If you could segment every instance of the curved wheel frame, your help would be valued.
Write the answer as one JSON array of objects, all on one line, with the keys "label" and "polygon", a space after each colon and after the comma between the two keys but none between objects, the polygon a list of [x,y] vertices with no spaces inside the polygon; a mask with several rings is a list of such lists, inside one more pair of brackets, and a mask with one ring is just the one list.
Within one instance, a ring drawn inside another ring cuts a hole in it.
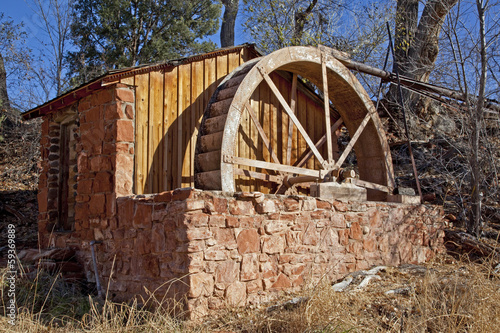
[{"label": "curved wheel frame", "polygon": [[[301,177],[312,177],[320,179],[339,170],[350,151],[355,148],[360,178],[359,184],[369,188],[369,200],[384,200],[385,192],[390,192],[394,186],[394,181],[391,155],[379,117],[367,93],[353,74],[329,53],[328,48],[298,47],[289,47],[274,52],[260,59],[245,75],[235,92],[227,111],[220,150],[220,163],[221,191],[231,193],[235,191],[235,178],[243,172],[234,169],[236,164],[277,171],[277,173],[295,174]],[[320,162],[321,170],[312,170],[301,167],[302,160],[295,166],[290,165],[290,154],[287,154],[287,161],[281,164],[270,149],[272,162],[245,159],[236,156],[238,132],[243,112],[248,112],[259,131],[260,137],[266,146],[266,137],[259,128],[258,121],[249,104],[252,94],[264,80],[291,121],[290,128],[294,125],[307,144],[309,151],[307,158],[313,155]],[[270,77],[271,73],[279,70],[293,73],[292,95],[297,87],[297,75],[307,79],[323,90],[324,97],[325,125],[326,132],[321,141],[314,143],[296,116],[295,103],[294,98],[288,103]],[[338,159],[334,160],[332,145],[332,134],[342,121],[351,135],[351,140]],[[341,117],[333,126],[330,122],[330,99]],[[322,156],[316,146],[327,143],[327,156]],[[274,176],[276,182],[283,182],[283,177]],[[251,178],[252,172],[245,171]]]}]

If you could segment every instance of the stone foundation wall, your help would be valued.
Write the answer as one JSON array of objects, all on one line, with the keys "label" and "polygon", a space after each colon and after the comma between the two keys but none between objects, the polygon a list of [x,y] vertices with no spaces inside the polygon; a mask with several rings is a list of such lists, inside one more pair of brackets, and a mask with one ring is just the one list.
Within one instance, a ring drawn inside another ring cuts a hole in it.
[{"label": "stone foundation wall", "polygon": [[[374,265],[399,265],[405,263],[421,263],[432,257],[435,253],[443,251],[442,207],[369,202],[344,202],[306,197],[266,196],[260,193],[243,193],[236,197],[226,197],[214,192],[182,189],[153,195],[134,195],[119,197],[116,201],[116,216],[111,223],[91,223],[88,229],[101,244],[96,246],[98,257],[98,270],[104,286],[109,286],[108,295],[119,302],[137,295],[147,296],[146,289],[156,293],[157,297],[187,298],[187,307],[192,317],[203,316],[211,310],[227,306],[241,306],[266,301],[282,291],[294,291],[316,282],[321,278],[336,279],[352,271],[369,268]],[[67,244],[78,248],[80,258],[85,264],[89,280],[93,280],[88,241],[77,234],[55,234],[51,236],[56,244]]]}]

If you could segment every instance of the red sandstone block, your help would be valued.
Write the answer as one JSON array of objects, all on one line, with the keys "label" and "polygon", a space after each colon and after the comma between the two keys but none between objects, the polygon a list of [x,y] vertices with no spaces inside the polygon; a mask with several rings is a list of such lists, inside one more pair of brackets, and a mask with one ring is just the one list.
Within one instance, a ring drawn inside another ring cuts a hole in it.
[{"label": "red sandstone block", "polygon": [[172,191],[164,191],[166,192],[162,192],[154,196],[153,202],[170,202],[172,199]]},{"label": "red sandstone block", "polygon": [[255,210],[252,201],[245,201],[233,199],[232,199],[228,201],[228,206],[230,214],[235,215],[253,215],[255,214]]},{"label": "red sandstone block", "polygon": [[236,228],[239,227],[239,221],[237,217],[231,216],[227,216],[226,219],[226,223],[227,227],[232,227]]},{"label": "red sandstone block", "polygon": [[116,215],[116,195],[112,193],[108,194],[106,194],[106,216],[108,217],[112,217]]},{"label": "red sandstone block", "polygon": [[220,213],[218,214],[227,213],[228,211],[228,200],[225,198],[215,197],[214,196],[213,201],[215,212]]},{"label": "red sandstone block", "polygon": [[282,273],[280,273],[276,281],[272,284],[270,289],[281,290],[286,289],[291,287],[291,282],[287,276]]},{"label": "red sandstone block", "polygon": [[201,227],[199,228],[189,228],[186,232],[186,236],[188,241],[197,240],[207,239],[211,237],[212,237],[212,232],[206,227]]},{"label": "red sandstone block", "polygon": [[100,106],[98,105],[85,112],[84,114],[84,118],[86,123],[96,123],[100,121],[101,119],[101,113]]},{"label": "red sandstone block", "polygon": [[232,260],[228,260],[226,261],[220,262],[220,264],[216,266],[215,273],[215,283],[231,283],[235,281],[238,276],[239,264]]},{"label": "red sandstone block", "polygon": [[320,199],[316,199],[316,204],[318,209],[325,209],[330,210],[332,208],[332,204],[330,202]]},{"label": "red sandstone block", "polygon": [[260,227],[264,218],[263,216],[241,216],[239,219],[239,227],[242,228],[256,228]]},{"label": "red sandstone block", "polygon": [[342,230],[338,230],[339,242],[341,245],[346,246],[349,242],[349,236],[350,230],[348,229],[340,229]]},{"label": "red sandstone block", "polygon": [[239,254],[254,253],[259,251],[260,247],[260,238],[256,230],[252,229],[245,229],[240,232],[237,237],[237,241],[238,249]]},{"label": "red sandstone block", "polygon": [[94,182],[93,189],[94,193],[107,192],[111,192],[113,189],[113,178],[111,173],[104,171],[102,172],[98,172],[96,175]]},{"label": "red sandstone block", "polygon": [[41,128],[41,134],[42,136],[46,136],[49,135],[49,121],[47,116],[44,116]]},{"label": "red sandstone block", "polygon": [[135,96],[134,91],[129,88],[117,88],[116,91],[116,99],[122,101],[131,103],[135,101]]},{"label": "red sandstone block", "polygon": [[91,103],[90,101],[91,99],[89,95],[81,100],[80,101],[78,105],[78,110],[79,112],[83,112],[87,110],[91,107]]},{"label": "red sandstone block", "polygon": [[134,109],[132,105],[131,104],[127,104],[125,107],[125,114],[128,119],[134,119]]},{"label": "red sandstone block", "polygon": [[93,180],[91,179],[80,179],[82,180],[78,180],[77,191],[77,193],[81,195],[90,194],[92,193]]},{"label": "red sandstone block", "polygon": [[208,221],[209,217],[207,214],[201,213],[192,213],[194,214],[187,215],[185,218],[185,224],[189,226],[190,227],[197,227],[208,226]]},{"label": "red sandstone block", "polygon": [[350,238],[357,240],[361,240],[363,234],[362,229],[359,223],[360,222],[354,222],[351,224],[350,231],[350,235],[349,233]]},{"label": "red sandstone block", "polygon": [[310,245],[314,246],[318,245],[319,241],[319,234],[316,228],[316,224],[312,222],[310,223],[309,223],[304,233],[303,238],[303,244],[306,245]]},{"label": "red sandstone block", "polygon": [[256,254],[246,254],[242,256],[241,270],[240,275],[240,280],[243,281],[256,280],[259,276],[259,266],[258,255]]},{"label": "red sandstone block", "polygon": [[85,173],[89,171],[88,158],[86,153],[84,152],[83,152],[78,156],[77,161],[78,172],[81,174],[81,173]]},{"label": "red sandstone block", "polygon": [[48,189],[46,188],[42,188],[37,195],[38,202],[39,212],[47,212],[48,198]]},{"label": "red sandstone block", "polygon": [[105,213],[105,195],[103,194],[94,194],[91,198],[89,204],[89,213],[92,215],[99,215]]},{"label": "red sandstone block", "polygon": [[236,237],[235,239],[234,229],[221,228],[217,228],[214,233],[215,235],[215,239],[219,245],[226,248],[227,249],[233,249],[237,248]]},{"label": "red sandstone block", "polygon": [[165,235],[164,226],[160,223],[155,223],[153,226],[151,233],[151,240],[153,252],[157,253],[161,253],[165,251]]},{"label": "red sandstone block", "polygon": [[363,241],[363,246],[365,250],[366,251],[370,252],[374,252],[375,251],[377,246],[376,242],[375,237],[368,237],[370,238],[365,238]]},{"label": "red sandstone block", "polygon": [[126,120],[120,119],[116,121],[116,141],[134,142],[134,131],[133,122],[130,120]]},{"label": "red sandstone block", "polygon": [[94,171],[100,171],[111,170],[111,161],[109,157],[100,155],[90,159],[91,170]]},{"label": "red sandstone block", "polygon": [[180,189],[175,189],[172,194],[172,200],[177,201],[183,201],[187,199],[191,199],[195,197],[195,191],[191,188],[178,188]]},{"label": "red sandstone block", "polygon": [[336,200],[334,200],[332,204],[333,204],[334,208],[339,212],[346,212],[348,209],[347,204],[343,202]]},{"label": "red sandstone block", "polygon": [[300,203],[298,200],[290,198],[288,198],[283,201],[285,207],[285,211],[292,212],[300,210]]},{"label": "red sandstone block", "polygon": [[246,287],[247,285],[247,293],[250,294],[256,293],[263,290],[263,286],[262,281],[261,279],[256,279],[258,280],[255,280],[247,282]]},{"label": "red sandstone block", "polygon": [[151,228],[152,224],[152,205],[148,204],[145,204],[137,203],[133,219],[133,226],[136,228]]},{"label": "red sandstone block", "polygon": [[111,120],[124,118],[124,117],[121,104],[119,102],[117,103],[113,103],[105,106],[105,110],[104,119],[107,120]]},{"label": "red sandstone block", "polygon": [[272,254],[283,253],[285,246],[285,238],[279,235],[274,235],[272,236],[263,236],[263,239],[262,252],[269,254]]},{"label": "red sandstone block", "polygon": [[226,224],[226,220],[225,216],[221,215],[212,215],[210,216],[209,217],[209,226],[212,227],[224,227]]},{"label": "red sandstone block", "polygon": [[113,98],[113,90],[111,89],[105,89],[99,91],[92,96],[93,97],[92,102],[95,105],[102,105],[111,102]]}]

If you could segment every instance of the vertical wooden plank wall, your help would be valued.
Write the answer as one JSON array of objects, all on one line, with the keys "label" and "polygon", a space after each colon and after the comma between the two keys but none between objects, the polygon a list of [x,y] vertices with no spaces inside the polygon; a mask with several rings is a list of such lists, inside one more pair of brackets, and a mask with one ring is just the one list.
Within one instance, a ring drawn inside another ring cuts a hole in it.
[{"label": "vertical wooden plank wall", "polygon": [[249,50],[244,48],[233,52],[193,61],[160,71],[154,71],[121,79],[120,82],[136,85],[136,131],[134,187],[135,194],[156,193],[181,187],[194,187],[194,157],[198,132],[204,110],[217,86],[224,77],[245,61],[253,58]]}]

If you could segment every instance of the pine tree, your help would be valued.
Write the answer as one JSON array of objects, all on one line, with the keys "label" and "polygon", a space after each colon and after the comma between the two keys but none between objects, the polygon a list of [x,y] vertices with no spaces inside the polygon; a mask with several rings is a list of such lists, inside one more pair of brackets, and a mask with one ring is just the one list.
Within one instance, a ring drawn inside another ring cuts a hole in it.
[{"label": "pine tree", "polygon": [[72,38],[79,51],[69,53],[71,72],[77,84],[97,76],[109,70],[181,57],[196,53],[209,51],[215,49],[215,44],[209,41],[202,41],[203,38],[216,32],[219,24],[220,10],[220,3],[209,0],[134,0],[130,1],[112,0],[81,0],[75,2],[73,6]]}]

